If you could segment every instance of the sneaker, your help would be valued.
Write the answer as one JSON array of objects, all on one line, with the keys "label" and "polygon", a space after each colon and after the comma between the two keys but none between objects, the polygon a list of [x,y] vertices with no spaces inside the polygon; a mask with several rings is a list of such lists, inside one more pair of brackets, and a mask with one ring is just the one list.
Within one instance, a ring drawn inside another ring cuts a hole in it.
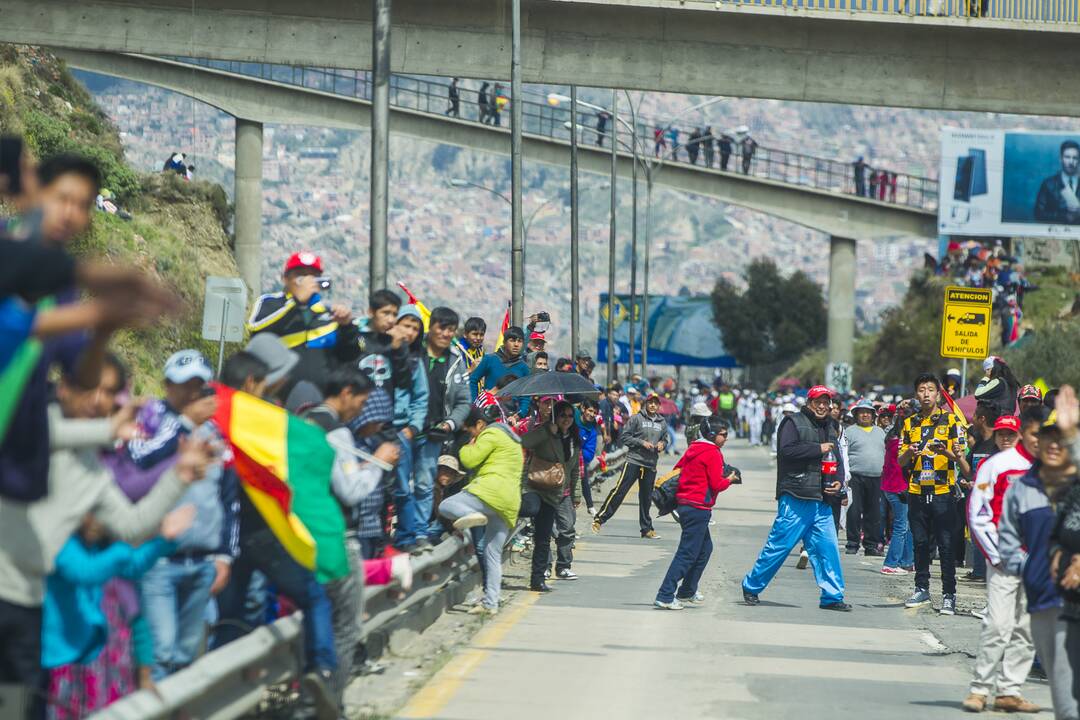
[{"label": "sneaker", "polygon": [[930,603],[931,599],[928,589],[916,588],[914,592],[905,603],[905,608],[915,608]]},{"label": "sneaker", "polygon": [[544,576],[545,580],[551,578],[552,572],[550,568],[546,568],[544,572]]},{"label": "sneaker", "polygon": [[914,565],[905,565],[900,567],[903,569],[910,573],[911,573],[915,572],[915,568]]},{"label": "sneaker", "polygon": [[602,524],[598,518],[595,518],[591,524],[591,530],[593,534],[599,534],[601,530]]},{"label": "sneaker", "polygon": [[404,592],[408,592],[412,588],[413,580],[413,571],[409,554],[397,554],[391,560],[391,577],[398,582],[399,586]]},{"label": "sneaker", "polygon": [[858,554],[858,552],[859,548],[857,547],[853,548],[849,547],[845,549],[845,554],[850,555],[854,555]]},{"label": "sneaker", "polygon": [[593,506],[589,506],[588,508],[587,506],[587,513],[591,516],[595,516],[596,514],[596,510]]},{"label": "sneaker", "polygon": [[888,575],[905,575],[909,574],[909,572],[899,567],[887,566],[882,566],[880,573]]},{"label": "sneaker", "polygon": [[1033,703],[1020,696],[999,696],[994,699],[993,705],[994,711],[1005,712],[1038,713],[1041,711],[1041,707]]},{"label": "sneaker", "polygon": [[875,548],[869,548],[864,550],[864,557],[881,557],[884,553],[879,550]]},{"label": "sneaker", "polygon": [[558,579],[563,580],[574,580],[578,579],[578,575],[571,570],[567,568],[558,571],[557,574]]},{"label": "sneaker", "polygon": [[526,540],[520,536],[516,536],[511,543],[511,547],[510,548],[512,552],[517,552],[519,553],[525,550],[526,546]]},{"label": "sneaker", "polygon": [[538,584],[530,584],[529,590],[534,592],[541,593],[548,593],[552,591],[552,589],[546,582],[542,582]]},{"label": "sneaker", "polygon": [[819,609],[826,610],[844,612],[850,612],[853,610],[853,606],[842,601],[838,602],[819,605]]},{"label": "sneaker", "polygon": [[799,558],[796,565],[797,569],[806,569],[809,561],[809,557],[807,551],[803,550],[800,554]]},{"label": "sneaker", "polygon": [[971,610],[971,614],[975,617],[981,619],[985,619],[988,612],[988,604],[984,604],[981,608]]},{"label": "sneaker", "polygon": [[492,617],[498,614],[498,608],[489,608],[481,603],[474,606],[469,610],[467,614],[474,615],[479,615],[487,617]]},{"label": "sneaker", "polygon": [[462,531],[469,528],[487,525],[488,519],[483,513],[477,512],[471,512],[459,518],[452,523],[455,530]]},{"label": "sneaker", "polygon": [[956,615],[956,601],[955,594],[944,594],[942,597],[942,603],[939,611],[941,615]]},{"label": "sneaker", "polygon": [[674,599],[670,602],[665,602],[658,600],[654,600],[654,606],[659,609],[674,610],[681,610],[686,608],[678,599]]},{"label": "sneaker", "polygon": [[677,600],[683,603],[687,603],[697,605],[703,604],[705,600],[705,596],[699,591],[692,597],[676,597],[676,601]]},{"label": "sneaker", "polygon": [[974,693],[970,693],[962,703],[962,707],[969,712],[983,712],[986,708],[987,699],[985,695]]},{"label": "sneaker", "polygon": [[642,539],[658,540],[660,537],[654,530],[650,530],[642,534]]},{"label": "sneaker", "polygon": [[333,673],[329,670],[323,669],[306,673],[301,680],[301,684],[306,694],[314,702],[317,720],[335,720],[339,717],[337,701],[331,689],[333,685]]},{"label": "sneaker", "polygon": [[755,606],[759,605],[760,601],[759,596],[744,589],[743,594],[744,603],[749,606]]}]

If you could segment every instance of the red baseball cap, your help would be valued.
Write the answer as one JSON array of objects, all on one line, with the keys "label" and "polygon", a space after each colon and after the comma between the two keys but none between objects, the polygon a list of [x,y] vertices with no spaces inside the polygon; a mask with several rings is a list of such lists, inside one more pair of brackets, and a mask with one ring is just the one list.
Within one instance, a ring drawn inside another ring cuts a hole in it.
[{"label": "red baseball cap", "polygon": [[284,267],[283,273],[286,273],[292,270],[302,268],[311,268],[322,274],[323,268],[320,257],[313,253],[306,251],[302,251],[291,254]]},{"label": "red baseball cap", "polygon": [[535,331],[530,334],[529,341],[538,340],[547,342],[544,333]]},{"label": "red baseball cap", "polygon": [[815,385],[809,389],[807,396],[807,400],[812,400],[822,396],[834,397],[834,392],[824,385]]},{"label": "red baseball cap", "polygon": [[1018,433],[1020,432],[1020,421],[1018,417],[1011,415],[1003,415],[996,420],[993,428],[995,432],[999,430],[1003,430]]},{"label": "red baseball cap", "polygon": [[1041,401],[1043,399],[1042,392],[1036,386],[1028,384],[1022,387],[1019,393],[1019,399],[1033,399]]},{"label": "red baseball cap", "polygon": [[889,415],[895,415],[897,410],[897,406],[893,403],[888,403],[890,404],[883,405],[879,407],[877,412],[878,416]]}]

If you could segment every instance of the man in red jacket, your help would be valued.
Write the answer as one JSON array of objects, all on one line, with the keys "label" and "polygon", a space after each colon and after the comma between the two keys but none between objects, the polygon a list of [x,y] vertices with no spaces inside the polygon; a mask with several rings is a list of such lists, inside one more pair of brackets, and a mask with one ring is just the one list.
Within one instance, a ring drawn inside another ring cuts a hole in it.
[{"label": "man in red jacket", "polygon": [[692,443],[674,467],[681,471],[676,494],[679,521],[682,529],[679,545],[654,602],[657,608],[676,610],[684,609],[683,602],[698,604],[705,599],[697,590],[698,583],[710,557],[713,546],[709,531],[709,524],[712,508],[719,493],[727,489],[736,477],[735,470],[724,476],[725,462],[720,449],[728,438],[728,424],[723,420],[711,416],[700,424],[700,438]]}]

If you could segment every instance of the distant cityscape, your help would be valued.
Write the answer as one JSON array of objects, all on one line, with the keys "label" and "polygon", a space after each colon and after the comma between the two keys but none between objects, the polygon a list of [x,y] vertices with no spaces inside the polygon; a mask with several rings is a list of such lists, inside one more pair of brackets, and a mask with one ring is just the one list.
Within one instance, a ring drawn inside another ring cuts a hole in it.
[{"label": "distant cityscape", "polygon": [[[389,265],[391,280],[403,282],[428,305],[448,304],[466,316],[478,313],[497,326],[509,297],[510,208],[501,198],[480,189],[450,186],[450,178],[461,178],[509,195],[509,158],[391,136],[391,200]],[[284,257],[299,248],[322,254],[337,297],[362,310],[367,296],[368,134],[303,126],[267,126],[264,132],[263,291],[275,289]],[[862,155],[873,166],[936,178],[940,126],[1052,129],[1068,126],[1062,119],[888,109],[733,98],[710,109],[711,115],[696,121],[719,130],[745,124],[761,143],[848,161]],[[772,256],[784,272],[802,268],[821,284],[827,284],[828,243],[824,234],[711,199],[657,190],[652,208],[651,294],[708,294],[719,276],[737,281],[745,264],[755,257]],[[179,94],[144,85],[79,73],[99,104],[119,127],[129,161],[141,171],[159,170],[170,152],[186,152],[198,178],[221,183],[231,196],[235,124],[229,115]],[[548,309],[554,320],[549,336],[557,350],[569,345],[569,243],[568,172],[525,158],[524,216],[540,208],[527,234],[526,269],[527,313]],[[856,315],[861,327],[872,328],[883,310],[901,301],[911,272],[922,266],[924,253],[936,253],[937,243],[921,237],[859,242]],[[583,338],[595,352],[599,293],[607,291],[608,178],[586,174],[581,179],[582,303]],[[630,183],[620,180],[617,292],[628,292],[631,227]],[[663,117],[701,100],[697,97],[658,93],[632,94],[645,115]],[[645,228],[644,207],[639,207],[639,293],[642,289]],[[472,101],[477,83],[462,82],[463,105]],[[610,91],[592,91],[592,101],[602,103]]]}]

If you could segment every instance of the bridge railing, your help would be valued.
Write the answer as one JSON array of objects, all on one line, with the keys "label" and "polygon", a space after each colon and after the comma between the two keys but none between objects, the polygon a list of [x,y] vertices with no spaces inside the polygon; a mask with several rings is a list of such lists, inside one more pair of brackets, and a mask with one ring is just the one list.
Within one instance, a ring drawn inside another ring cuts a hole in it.
[{"label": "bridge railing", "polygon": [[1018,22],[1061,24],[1080,24],[1080,3],[1076,0],[720,0],[725,5],[781,8],[799,10],[832,11],[847,13],[877,13],[897,15],[962,18],[974,18]]},{"label": "bridge railing", "polygon": [[[634,127],[638,149],[642,156],[655,158],[659,153],[667,164],[690,165],[690,145],[697,145],[697,165],[704,167],[707,159],[712,169],[744,174],[754,177],[844,194],[856,194],[855,169],[851,162],[820,157],[757,144],[749,161],[744,161],[739,143],[746,135],[733,130],[711,132],[716,139],[726,133],[733,141],[733,150],[726,166],[721,167],[722,155],[716,142],[708,152],[701,143],[695,143],[687,131],[675,129],[675,149],[669,135],[671,129],[665,120],[639,117]],[[213,69],[365,100],[371,100],[371,79],[368,71],[320,68],[183,57],[171,59]],[[937,180],[904,173],[894,173],[888,168],[875,168],[889,172],[885,189],[866,180],[861,195],[866,198],[931,211],[937,208],[938,186]],[[447,81],[395,74],[391,79],[390,101],[393,106],[434,115],[451,115]],[[546,96],[527,91],[522,106],[524,133],[568,141],[570,136],[568,103],[551,104]],[[612,124],[609,118],[603,130],[598,127],[600,116],[597,110],[583,107],[578,114],[581,141],[587,145],[610,147]],[[461,88],[457,119],[482,122],[477,90]],[[502,111],[488,114],[487,125],[509,125],[509,99]],[[628,130],[619,122],[616,137],[622,148],[630,151],[634,142]],[[655,135],[657,129],[664,130],[665,149],[660,153],[656,150]],[[491,83],[487,89],[493,98],[496,84]]]}]

